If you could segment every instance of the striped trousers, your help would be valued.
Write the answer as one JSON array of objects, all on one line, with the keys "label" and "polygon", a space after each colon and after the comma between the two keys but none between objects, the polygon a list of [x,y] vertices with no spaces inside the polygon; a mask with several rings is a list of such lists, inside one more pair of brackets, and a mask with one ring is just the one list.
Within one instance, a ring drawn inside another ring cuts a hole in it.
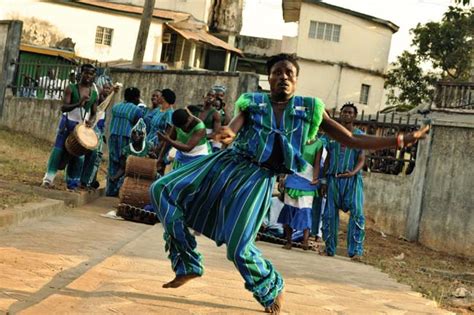
[{"label": "striped trousers", "polygon": [[218,245],[227,244],[227,258],[232,261],[244,279],[246,288],[251,291],[258,302],[265,307],[271,305],[282,290],[284,285],[282,278],[269,261],[263,258],[254,241],[263,220],[270,206],[272,189],[275,182],[274,173],[258,166],[229,148],[212,154],[180,167],[154,182],[150,189],[153,206],[164,228],[165,249],[169,252],[172,268],[177,275],[197,274],[201,275],[204,271],[201,254],[197,251],[195,237],[187,230],[190,227],[215,241]]},{"label": "striped trousers", "polygon": [[109,158],[106,187],[106,196],[118,196],[120,188],[123,182],[123,177],[114,183],[110,178],[114,176],[120,168],[120,160],[122,149],[130,143],[130,139],[129,137],[114,135],[110,135],[108,142]]},{"label": "striped trousers", "polygon": [[336,178],[333,176],[328,176],[328,189],[326,205],[323,215],[323,222],[322,226],[323,234],[323,238],[325,242],[327,254],[331,256],[335,255],[338,242],[339,214],[339,208],[345,212],[349,211],[350,213],[347,236],[347,252],[349,257],[356,255],[361,256],[363,253],[363,244],[365,237],[365,219],[363,211],[363,203],[364,201],[362,175],[358,174],[348,178]]}]

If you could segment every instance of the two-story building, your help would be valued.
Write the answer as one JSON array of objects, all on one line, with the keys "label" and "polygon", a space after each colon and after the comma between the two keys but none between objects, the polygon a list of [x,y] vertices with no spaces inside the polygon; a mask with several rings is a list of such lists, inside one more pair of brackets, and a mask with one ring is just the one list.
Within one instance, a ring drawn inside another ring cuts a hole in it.
[{"label": "two-story building", "polygon": [[284,36],[282,44],[282,52],[294,53],[298,56],[301,69],[297,89],[297,94],[320,97],[328,108],[340,107],[344,103],[350,101],[354,102],[360,110],[370,113],[383,109],[384,77],[388,63],[388,57],[393,33],[398,32],[398,26],[389,21],[316,0],[283,0],[284,21],[289,22],[299,21],[298,36],[290,38]]},{"label": "two-story building", "polygon": [[[120,60],[127,61],[132,60],[143,9],[143,7],[129,4],[124,4],[101,0],[79,0],[57,1],[23,0],[0,0],[0,19],[18,19],[23,21],[23,35],[31,34],[28,44],[51,47],[57,47],[57,42],[68,37],[75,45],[74,50],[77,55],[85,58],[107,62]],[[144,58],[145,63],[166,63],[169,68],[206,68],[210,62],[206,58],[208,49],[222,51],[223,55],[240,54],[239,50],[209,33],[206,24],[194,18],[192,14],[163,9],[155,9],[150,27]]]}]

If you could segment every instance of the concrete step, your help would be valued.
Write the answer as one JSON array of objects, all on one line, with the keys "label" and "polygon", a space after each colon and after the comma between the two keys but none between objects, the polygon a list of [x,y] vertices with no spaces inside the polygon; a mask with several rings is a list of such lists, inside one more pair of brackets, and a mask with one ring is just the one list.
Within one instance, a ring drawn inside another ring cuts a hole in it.
[{"label": "concrete step", "polygon": [[92,202],[100,197],[105,195],[105,188],[100,188],[96,190],[92,191],[87,191],[71,192],[59,190],[42,188],[38,186],[27,185],[25,184],[8,181],[0,180],[0,188],[30,194],[34,194],[45,198],[59,200],[64,201],[65,204],[70,207],[79,207],[88,203]]},{"label": "concrete step", "polygon": [[38,202],[34,202],[18,205],[11,208],[4,209],[0,211],[0,229],[13,227],[30,221],[32,222],[48,216],[57,215],[65,212],[69,210],[70,208],[66,206],[64,201],[61,200],[45,199]]}]

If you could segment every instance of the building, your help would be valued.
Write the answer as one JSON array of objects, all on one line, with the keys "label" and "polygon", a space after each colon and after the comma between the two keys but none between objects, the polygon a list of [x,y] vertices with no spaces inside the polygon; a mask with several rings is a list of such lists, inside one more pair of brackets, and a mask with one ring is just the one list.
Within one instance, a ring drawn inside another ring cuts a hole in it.
[{"label": "building", "polygon": [[354,102],[360,110],[370,113],[383,109],[384,77],[387,67],[392,35],[398,31],[398,26],[391,22],[316,0],[283,0],[283,15],[286,22],[299,21],[298,36],[293,38],[283,37],[282,52],[297,53],[301,69],[297,89],[297,94],[320,97],[328,108],[340,107],[344,103],[348,101]]},{"label": "building", "polygon": [[[143,8],[138,6],[95,0],[74,0],[57,2],[33,0],[0,0],[1,9],[0,14],[0,19],[18,19],[24,22],[24,34],[32,34],[29,44],[54,47],[65,38],[69,38],[74,43],[74,53],[81,57],[105,62],[121,60],[126,61],[132,60]],[[143,62],[154,63],[165,63],[171,68],[206,68],[206,53],[209,49],[222,51],[224,55],[241,54],[239,50],[208,33],[206,24],[195,19],[191,14],[181,12],[159,9],[154,9]]]}]

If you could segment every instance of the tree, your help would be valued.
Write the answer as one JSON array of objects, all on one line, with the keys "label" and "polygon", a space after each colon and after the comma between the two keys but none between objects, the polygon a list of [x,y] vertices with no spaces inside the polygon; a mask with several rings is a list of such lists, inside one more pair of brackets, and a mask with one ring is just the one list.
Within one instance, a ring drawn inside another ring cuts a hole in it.
[{"label": "tree", "polygon": [[420,57],[416,54],[405,51],[398,57],[396,62],[392,64],[393,68],[388,71],[387,77],[384,88],[388,88],[388,95],[387,102],[390,106],[384,109],[383,112],[399,111],[401,112],[410,110],[414,107],[429,101],[432,93],[432,86],[438,77],[433,73],[425,73],[420,67]]},{"label": "tree", "polygon": [[[388,90],[388,98],[387,102],[390,106],[383,111],[406,111],[430,101],[434,88],[434,83],[439,79],[454,81],[461,81],[469,78],[474,52],[474,8],[450,7],[440,22],[431,22],[424,24],[419,24],[411,31],[414,36],[412,43],[414,53],[405,51],[398,57],[396,62],[392,64],[393,68],[388,72],[385,86]],[[431,64],[431,71],[423,71],[419,64]],[[463,4],[469,4],[469,0],[457,0]]]},{"label": "tree", "polygon": [[414,36],[412,45],[416,47],[416,53],[420,56],[422,61],[430,61],[435,69],[442,70],[444,79],[457,80],[462,80],[468,78],[469,76],[473,48],[474,20],[474,9],[466,10],[459,7],[450,7],[444,16],[442,22],[432,22],[422,25],[418,24],[416,28],[412,30]]}]

